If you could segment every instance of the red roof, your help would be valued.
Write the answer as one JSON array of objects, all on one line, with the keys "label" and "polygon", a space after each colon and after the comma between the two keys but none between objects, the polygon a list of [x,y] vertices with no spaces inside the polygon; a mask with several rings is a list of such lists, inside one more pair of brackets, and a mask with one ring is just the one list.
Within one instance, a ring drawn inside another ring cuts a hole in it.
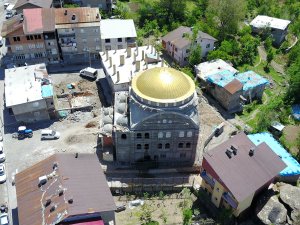
[{"label": "red roof", "polygon": [[99,220],[101,221],[97,221],[85,222],[70,224],[71,225],[104,225],[104,224],[103,220]]},{"label": "red roof", "polygon": [[26,34],[39,33],[43,33],[43,29],[42,12],[42,8],[37,8],[33,9],[25,9],[23,10],[24,20],[24,25],[25,23],[24,29],[24,33]]}]

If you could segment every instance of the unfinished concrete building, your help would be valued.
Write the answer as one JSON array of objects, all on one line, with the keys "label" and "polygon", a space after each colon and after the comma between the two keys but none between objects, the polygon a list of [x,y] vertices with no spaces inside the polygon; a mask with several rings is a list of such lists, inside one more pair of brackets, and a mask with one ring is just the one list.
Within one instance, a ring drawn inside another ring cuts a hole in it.
[{"label": "unfinished concrete building", "polygon": [[174,166],[185,165],[193,165],[195,159],[199,132],[199,118],[197,106],[198,98],[195,89],[195,85],[191,78],[181,72],[171,68],[161,67],[149,69],[133,77],[129,91],[115,92],[113,123],[110,113],[106,113],[103,129],[105,133],[112,132],[112,138],[115,150],[115,158],[118,162],[126,164],[133,164],[149,162],[157,163],[156,165]]},{"label": "unfinished concrete building", "polygon": [[29,123],[38,121],[45,120],[55,117],[55,109],[53,101],[53,88],[51,83],[49,79],[45,64],[36,64],[36,65],[20,67],[5,70],[5,100],[6,106],[9,110],[11,114],[13,114],[17,122],[27,122]]}]

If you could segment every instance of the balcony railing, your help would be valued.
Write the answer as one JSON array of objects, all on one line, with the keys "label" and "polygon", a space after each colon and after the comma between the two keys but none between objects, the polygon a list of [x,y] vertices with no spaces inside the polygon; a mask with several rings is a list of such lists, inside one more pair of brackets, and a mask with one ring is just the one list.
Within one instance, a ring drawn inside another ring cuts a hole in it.
[{"label": "balcony railing", "polygon": [[207,175],[205,171],[204,171],[200,173],[200,175],[207,183],[213,187],[214,187],[215,183],[213,180],[214,179],[212,179]]},{"label": "balcony railing", "polygon": [[229,205],[235,209],[238,207],[238,203],[232,198],[228,192],[224,192],[222,196],[222,197]]}]

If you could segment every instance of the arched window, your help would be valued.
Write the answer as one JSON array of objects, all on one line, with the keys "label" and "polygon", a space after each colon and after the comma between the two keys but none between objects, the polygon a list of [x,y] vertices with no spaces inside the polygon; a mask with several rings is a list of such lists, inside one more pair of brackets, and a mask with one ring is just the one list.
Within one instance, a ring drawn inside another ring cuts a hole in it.
[{"label": "arched window", "polygon": [[179,143],[178,146],[178,148],[183,148],[184,143],[183,145],[183,143]]},{"label": "arched window", "polygon": [[168,143],[165,144],[165,149],[170,149],[170,144]]},{"label": "arched window", "polygon": [[186,143],[186,148],[191,148],[191,143],[187,142],[189,143]]},{"label": "arched window", "polygon": [[141,133],[137,133],[136,137],[137,139],[141,139],[142,138],[142,134]]},{"label": "arched window", "polygon": [[162,149],[162,144],[160,142],[157,147],[159,148],[157,149]]},{"label": "arched window", "polygon": [[125,134],[121,134],[121,139],[126,139],[127,137],[127,135]]},{"label": "arched window", "polygon": [[137,144],[136,148],[137,146],[137,149],[141,149],[142,148],[141,144]]}]

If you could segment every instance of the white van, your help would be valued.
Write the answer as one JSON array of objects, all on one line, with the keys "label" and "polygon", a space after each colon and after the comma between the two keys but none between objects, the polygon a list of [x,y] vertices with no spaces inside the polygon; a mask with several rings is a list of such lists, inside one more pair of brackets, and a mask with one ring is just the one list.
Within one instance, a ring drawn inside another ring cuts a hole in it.
[{"label": "white van", "polygon": [[42,130],[41,133],[41,140],[52,139],[59,139],[60,137],[60,133],[56,131],[52,130]]},{"label": "white van", "polygon": [[93,78],[91,79],[96,79],[97,77],[98,72],[97,69],[91,68],[92,67],[88,67],[80,71],[80,76],[84,77]]}]

